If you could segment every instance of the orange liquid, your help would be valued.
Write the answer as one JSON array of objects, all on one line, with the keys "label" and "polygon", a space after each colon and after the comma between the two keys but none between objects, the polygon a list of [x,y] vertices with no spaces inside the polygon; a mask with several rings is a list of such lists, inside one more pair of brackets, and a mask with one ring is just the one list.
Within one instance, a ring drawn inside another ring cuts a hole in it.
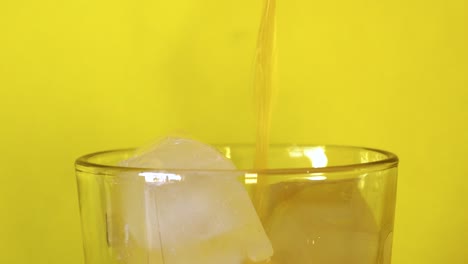
[{"label": "orange liquid", "polygon": [[265,4],[258,37],[256,54],[254,88],[255,92],[256,124],[256,152],[254,166],[258,169],[267,168],[268,147],[270,138],[270,133],[272,110],[272,104],[274,97],[274,84],[273,80],[274,76],[275,60],[275,26],[276,0],[265,0]]}]

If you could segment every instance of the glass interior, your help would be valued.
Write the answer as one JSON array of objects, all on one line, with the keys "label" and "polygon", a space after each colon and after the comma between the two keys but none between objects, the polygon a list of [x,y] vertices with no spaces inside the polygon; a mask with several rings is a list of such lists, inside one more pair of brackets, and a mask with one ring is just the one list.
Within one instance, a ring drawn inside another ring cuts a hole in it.
[{"label": "glass interior", "polygon": [[272,146],[269,155],[269,168],[265,170],[252,170],[254,147],[240,145],[235,146],[218,146],[219,151],[234,162],[239,170],[180,170],[168,168],[130,168],[118,166],[119,162],[132,156],[135,150],[119,150],[91,154],[78,159],[76,165],[86,264],[124,263],[129,264],[207,264],[230,263],[234,264],[255,263],[294,264],[390,264],[396,191],[398,159],[395,155],[385,151],[355,147],[333,146]]}]

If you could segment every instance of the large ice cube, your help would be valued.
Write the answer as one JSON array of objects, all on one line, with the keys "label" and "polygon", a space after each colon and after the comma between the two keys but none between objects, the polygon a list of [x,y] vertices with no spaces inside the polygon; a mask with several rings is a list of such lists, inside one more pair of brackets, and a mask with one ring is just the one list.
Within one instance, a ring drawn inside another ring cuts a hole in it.
[{"label": "large ice cube", "polygon": [[275,251],[273,259],[275,264],[303,264],[316,263],[339,264],[375,264],[378,258],[379,236],[379,230],[371,210],[362,196],[355,180],[332,182],[290,182],[281,183],[271,186],[270,191],[279,200],[271,202],[271,208],[266,227]]},{"label": "large ice cube", "polygon": [[[142,171],[139,179],[126,187],[122,193],[123,221],[129,237],[148,250],[148,263],[181,264],[193,263],[210,264],[241,264],[247,261],[256,262],[269,259],[273,253],[271,245],[265,233],[243,184],[237,180],[239,176],[232,162],[224,157],[214,148],[191,139],[175,138],[167,138],[141,151],[135,156],[121,163],[126,166],[144,168],[164,168],[166,172]],[[204,172],[193,170],[223,170],[218,172]]]}]

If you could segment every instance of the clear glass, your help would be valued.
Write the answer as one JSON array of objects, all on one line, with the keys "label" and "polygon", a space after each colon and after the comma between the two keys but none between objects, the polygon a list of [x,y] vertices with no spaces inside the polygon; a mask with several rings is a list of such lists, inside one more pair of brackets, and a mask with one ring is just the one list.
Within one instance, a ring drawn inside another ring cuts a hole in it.
[{"label": "clear glass", "polygon": [[[76,161],[76,168],[86,264],[106,264],[110,263],[147,264],[198,263],[202,264],[221,263],[199,257],[177,262],[161,258],[161,254],[171,254],[170,249],[153,247],[146,243],[140,243],[137,237],[149,234],[158,222],[148,216],[148,210],[154,210],[166,204],[146,189],[151,184],[176,184],[205,175],[220,177],[236,175],[236,179],[245,187],[272,246],[274,253],[269,263],[282,264],[390,264],[396,195],[398,158],[392,153],[375,149],[341,146],[271,146],[269,156],[269,169],[253,170],[254,147],[245,145],[217,146],[223,155],[232,160],[238,169],[234,171],[218,170],[180,170],[168,168],[131,168],[118,166],[119,162],[133,155],[134,150],[120,150],[101,152],[83,156]],[[205,244],[197,254],[209,254],[210,248],[221,253],[226,242],[219,239],[215,239]],[[193,224],[191,217],[180,219],[174,218],[183,223],[177,229]],[[160,214],[178,214],[170,210],[160,210]],[[246,260],[234,260],[228,263],[253,263]],[[171,233],[179,230],[166,230]],[[164,243],[159,240],[151,243]],[[214,185],[208,188],[218,188]]]}]

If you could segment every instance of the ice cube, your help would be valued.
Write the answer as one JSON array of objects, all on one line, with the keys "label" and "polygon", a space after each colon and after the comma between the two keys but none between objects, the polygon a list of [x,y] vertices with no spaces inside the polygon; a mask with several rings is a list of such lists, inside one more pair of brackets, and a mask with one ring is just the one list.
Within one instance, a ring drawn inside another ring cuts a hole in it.
[{"label": "ice cube", "polygon": [[182,138],[167,137],[156,143],[147,147],[140,149],[135,156],[121,162],[122,166],[146,168],[182,169],[207,170],[235,170],[236,168],[233,163],[214,148],[198,141],[190,139]]},{"label": "ice cube", "polygon": [[[235,167],[232,162],[212,147],[191,139],[175,138],[166,138],[158,143],[141,151],[135,156],[121,163],[126,166],[144,168],[164,168],[166,172],[142,171],[138,180],[128,185],[122,193],[123,199],[123,221],[130,237],[148,250],[148,263],[181,264],[191,263],[210,264],[241,264],[247,261],[254,262],[265,261],[272,256],[273,250],[249,197],[242,183],[238,181],[239,174],[235,172]],[[194,170],[224,170],[217,172],[204,172]],[[171,169],[186,169],[177,171]]]},{"label": "ice cube", "polygon": [[376,263],[378,255],[379,236],[378,227],[371,210],[362,196],[355,180],[320,183],[315,182],[305,183],[282,183],[272,186],[270,190],[279,201],[272,201],[271,212],[265,225],[275,251],[275,254],[272,259],[275,264],[303,264],[316,263],[339,264],[371,264]]}]

